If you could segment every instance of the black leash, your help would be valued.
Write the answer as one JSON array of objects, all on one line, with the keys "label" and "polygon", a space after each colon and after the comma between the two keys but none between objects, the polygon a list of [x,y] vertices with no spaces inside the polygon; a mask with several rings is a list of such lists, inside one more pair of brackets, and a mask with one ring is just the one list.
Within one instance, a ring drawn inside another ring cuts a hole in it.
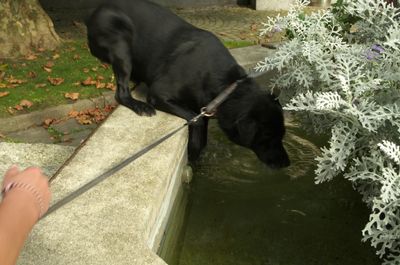
[{"label": "black leash", "polygon": [[[76,198],[97,185],[109,177],[125,167],[132,162],[146,153],[166,140],[182,129],[188,125],[192,123],[193,118],[192,120],[188,122],[183,125],[160,138],[139,151],[134,154],[120,163],[113,167],[97,177],[93,179],[79,188],[58,201],[49,208],[47,212],[43,215],[41,219],[42,219],[49,215],[63,206],[67,204]],[[199,115],[194,118],[200,118]]]},{"label": "black leash", "polygon": [[[202,117],[210,117],[215,114],[217,109],[227,98],[236,88],[238,84],[242,82],[246,79],[250,77],[255,77],[259,75],[259,73],[250,75],[238,80],[230,85],[225,89],[214,99],[206,106],[202,108],[200,114],[194,117],[189,121],[184,124],[161,137],[144,148],[140,150],[102,174],[96,177],[90,181],[64,197],[52,205],[48,210],[40,219],[43,219],[65,205],[103,181],[143,155],[174,135],[185,127],[195,123]],[[54,179],[54,178],[60,171],[59,169],[50,180]],[[67,162],[71,160],[67,160]]]}]

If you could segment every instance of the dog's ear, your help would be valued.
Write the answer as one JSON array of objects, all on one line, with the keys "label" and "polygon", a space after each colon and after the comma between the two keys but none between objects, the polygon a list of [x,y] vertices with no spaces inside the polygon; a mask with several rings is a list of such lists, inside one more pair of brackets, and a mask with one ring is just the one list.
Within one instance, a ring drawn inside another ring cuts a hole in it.
[{"label": "dog's ear", "polygon": [[237,121],[237,127],[241,144],[247,147],[250,147],[253,141],[257,131],[257,125],[255,121],[244,118]]}]

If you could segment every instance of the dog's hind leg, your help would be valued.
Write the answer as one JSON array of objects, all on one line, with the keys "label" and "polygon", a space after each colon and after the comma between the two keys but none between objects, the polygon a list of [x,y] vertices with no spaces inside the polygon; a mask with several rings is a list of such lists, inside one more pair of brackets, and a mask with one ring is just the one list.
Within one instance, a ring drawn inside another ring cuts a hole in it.
[{"label": "dog's hind leg", "polygon": [[129,84],[131,77],[132,69],[131,42],[135,35],[135,28],[130,18],[119,9],[113,6],[108,5],[104,5],[97,9],[86,23],[88,30],[88,43],[92,54],[101,60],[112,65],[113,70],[117,80],[117,90],[115,96],[117,102],[131,109],[139,115],[144,115],[151,116],[155,114],[154,108],[150,105],[138,100],[132,98],[130,91]]},{"label": "dog's hind leg", "polygon": [[151,105],[141,101],[134,99],[131,95],[131,91],[129,87],[130,75],[132,70],[131,63],[126,58],[122,59],[124,57],[115,57],[112,64],[117,81],[117,90],[115,95],[116,101],[122,105],[127,107],[131,109],[139,115],[143,115],[150,116],[155,115],[155,109]]}]

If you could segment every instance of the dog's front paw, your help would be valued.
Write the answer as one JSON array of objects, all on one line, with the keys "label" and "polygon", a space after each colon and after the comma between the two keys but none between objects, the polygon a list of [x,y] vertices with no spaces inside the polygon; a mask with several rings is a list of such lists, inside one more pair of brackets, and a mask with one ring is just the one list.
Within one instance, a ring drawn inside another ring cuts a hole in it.
[{"label": "dog's front paw", "polygon": [[134,110],[134,112],[141,116],[152,116],[156,115],[156,112],[154,107],[146,103],[144,103],[140,102],[143,104],[136,104],[133,110]]}]

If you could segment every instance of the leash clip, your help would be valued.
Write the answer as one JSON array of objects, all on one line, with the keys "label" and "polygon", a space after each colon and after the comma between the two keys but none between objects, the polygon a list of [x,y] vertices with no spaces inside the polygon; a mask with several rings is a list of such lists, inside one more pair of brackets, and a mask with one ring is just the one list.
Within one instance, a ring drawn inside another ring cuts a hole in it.
[{"label": "leash clip", "polygon": [[201,111],[202,116],[211,117],[215,115],[216,113],[216,109],[212,110],[214,111],[209,112],[207,111],[207,107],[202,107],[200,111]]}]

